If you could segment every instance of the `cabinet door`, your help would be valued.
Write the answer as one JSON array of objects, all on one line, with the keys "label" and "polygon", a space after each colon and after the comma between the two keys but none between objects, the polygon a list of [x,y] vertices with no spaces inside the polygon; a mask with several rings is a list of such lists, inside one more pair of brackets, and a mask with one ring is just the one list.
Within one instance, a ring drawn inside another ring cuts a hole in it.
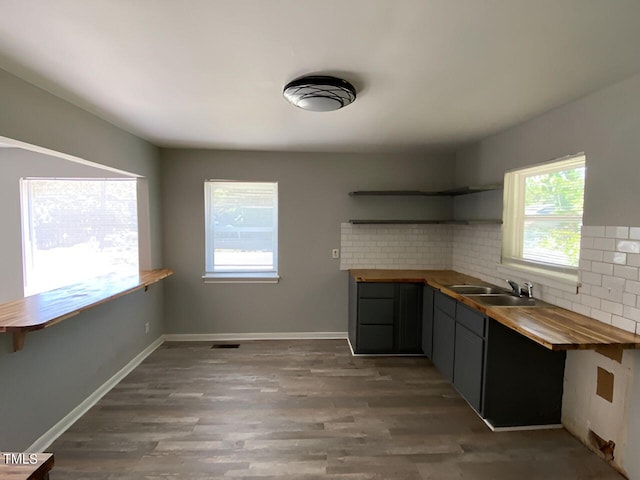
[{"label": "cabinet door", "polygon": [[455,331],[456,327],[455,319],[449,316],[439,309],[435,307],[434,312],[433,335],[433,352],[432,361],[444,377],[450,381],[453,381],[454,371]]},{"label": "cabinet door", "polygon": [[478,336],[461,324],[459,322],[456,326],[455,339],[454,380],[454,386],[476,411],[481,412],[483,364],[484,354],[484,339]]},{"label": "cabinet door", "polygon": [[356,353],[383,354],[393,353],[393,325],[359,325],[357,339]]},{"label": "cabinet door", "polygon": [[428,358],[432,359],[433,337],[433,326],[434,304],[434,289],[426,285],[423,289],[423,299],[422,322],[422,348],[423,352]]},{"label": "cabinet door", "polygon": [[396,308],[394,325],[395,335],[394,349],[396,353],[402,353],[409,354],[422,353],[422,320],[421,316],[422,298],[422,285],[398,283],[396,287],[395,304]]}]

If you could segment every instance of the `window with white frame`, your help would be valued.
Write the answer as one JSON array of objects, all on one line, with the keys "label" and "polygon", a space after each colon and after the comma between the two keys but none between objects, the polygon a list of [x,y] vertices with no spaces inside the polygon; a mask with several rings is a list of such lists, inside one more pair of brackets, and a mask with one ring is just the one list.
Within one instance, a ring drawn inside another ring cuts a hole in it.
[{"label": "window with white frame", "polygon": [[216,180],[205,181],[205,279],[230,279],[251,281],[257,279],[278,279],[278,184],[274,182],[251,182]]},{"label": "window with white frame", "polygon": [[138,274],[139,268],[137,194],[137,183],[135,179],[95,179],[21,178],[24,293],[27,296],[109,274],[124,275]]},{"label": "window with white frame", "polygon": [[585,156],[581,154],[544,164],[509,172],[505,176],[503,243],[503,264],[533,268],[553,274],[576,275],[578,267],[583,209],[585,173]]}]

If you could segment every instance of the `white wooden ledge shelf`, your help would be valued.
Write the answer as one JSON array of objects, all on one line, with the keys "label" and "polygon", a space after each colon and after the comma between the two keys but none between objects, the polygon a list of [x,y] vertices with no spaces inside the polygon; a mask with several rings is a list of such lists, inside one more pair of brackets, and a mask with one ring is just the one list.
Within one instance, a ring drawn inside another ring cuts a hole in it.
[{"label": "white wooden ledge shelf", "polygon": [[13,351],[17,352],[23,348],[27,333],[49,327],[61,321],[75,316],[88,309],[142,289],[146,289],[151,285],[173,274],[173,270],[165,269],[142,271],[137,275],[122,277],[99,277],[86,282],[64,287],[5,303],[0,304],[0,333],[13,333]]}]

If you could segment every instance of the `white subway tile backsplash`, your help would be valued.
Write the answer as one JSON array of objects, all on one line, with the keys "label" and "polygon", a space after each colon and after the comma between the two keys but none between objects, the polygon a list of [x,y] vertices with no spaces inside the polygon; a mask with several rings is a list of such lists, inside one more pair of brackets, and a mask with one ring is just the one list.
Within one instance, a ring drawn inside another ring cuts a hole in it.
[{"label": "white subway tile backsplash", "polygon": [[609,251],[605,251],[603,254],[603,261],[608,263],[617,264],[621,264],[623,265],[627,263],[627,253]]},{"label": "white subway tile backsplash", "polygon": [[603,251],[599,250],[591,249],[581,249],[580,256],[582,258],[588,260],[596,261],[600,261],[600,263],[603,259]]},{"label": "white subway tile backsplash", "polygon": [[637,306],[638,299],[637,295],[630,293],[623,293],[623,303],[624,305],[633,306]]},{"label": "white subway tile backsplash", "polygon": [[625,279],[611,276],[602,276],[602,287],[609,289],[614,290],[621,292],[624,290],[625,283]]},{"label": "white subway tile backsplash", "polygon": [[599,310],[592,308],[591,310],[591,314],[592,318],[594,318],[604,323],[611,324],[612,316],[612,314]]},{"label": "white subway tile backsplash", "polygon": [[637,295],[640,295],[640,282],[628,280],[625,284],[625,291],[628,292],[633,293]]},{"label": "white subway tile backsplash", "polygon": [[572,303],[571,310],[577,313],[579,313],[586,316],[591,316],[591,309],[588,307],[582,304],[578,303]]},{"label": "white subway tile backsplash", "polygon": [[602,274],[607,275],[612,275],[613,273],[613,265],[608,263],[598,262],[594,261],[593,263],[592,261],[592,270],[593,272]]},{"label": "white subway tile backsplash", "polygon": [[640,253],[640,242],[636,241],[626,240],[619,240],[616,245],[617,251],[629,253]]},{"label": "white subway tile backsplash", "polygon": [[603,226],[583,226],[581,231],[583,236],[600,237],[605,237],[605,227]]},{"label": "white subway tile backsplash", "polygon": [[[571,310],[571,308],[572,302],[568,300],[560,298],[559,297],[555,303],[558,306],[566,309]],[[548,302],[551,303],[553,302]]]},{"label": "white subway tile backsplash", "polygon": [[594,237],[581,236],[581,239],[580,248],[594,249]]},{"label": "white subway tile backsplash", "polygon": [[638,280],[638,269],[639,268],[635,267],[616,265],[614,267],[614,276],[632,280]]},{"label": "white subway tile backsplash", "polygon": [[613,238],[626,239],[629,237],[629,227],[617,226],[606,226],[605,229],[605,236]]},{"label": "white subway tile backsplash", "polygon": [[619,303],[606,300],[602,300],[601,303],[601,309],[606,312],[617,315],[622,315],[623,313],[623,305]]},{"label": "white subway tile backsplash", "polygon": [[583,284],[601,286],[602,284],[602,276],[601,274],[584,271],[580,273],[580,277]]},{"label": "white subway tile backsplash", "polygon": [[341,246],[342,252],[340,266],[342,270],[354,268],[404,269],[442,269],[451,268],[453,234],[451,225],[354,225],[344,222],[341,226]]},{"label": "white subway tile backsplash", "polygon": [[591,267],[592,263],[590,260],[582,259],[582,257],[579,261],[579,270],[582,271],[591,271]]},{"label": "white subway tile backsplash", "polygon": [[[505,274],[498,271],[501,258],[502,231],[500,225],[353,225],[346,223],[341,225],[341,269],[358,268],[403,269],[453,269],[496,285],[504,285]],[[552,280],[535,282],[534,295],[548,302],[630,331],[640,332],[640,227],[596,226],[583,226],[579,267],[581,286],[579,295],[565,291],[567,287]],[[524,273],[520,278],[514,274],[513,279],[519,282],[528,281]]]},{"label": "white subway tile backsplash", "polygon": [[583,294],[579,297],[580,303],[593,308],[597,308],[597,309],[601,308],[601,299],[588,295]]},{"label": "white subway tile backsplash", "polygon": [[640,267],[640,254],[625,254],[626,256],[626,264],[630,266],[639,267]]},{"label": "white subway tile backsplash", "polygon": [[591,290],[591,295],[607,300],[614,302],[622,303],[623,292],[616,290],[608,288],[594,286]]},{"label": "white subway tile backsplash", "polygon": [[612,322],[611,320],[612,325],[627,331],[634,333],[637,327],[637,323],[635,321],[622,317],[616,315],[612,315]]},{"label": "white subway tile backsplash", "polygon": [[640,322],[640,309],[633,307],[628,306],[624,306],[623,309],[624,314],[623,316],[637,322]]},{"label": "white subway tile backsplash", "polygon": [[616,242],[614,238],[595,238],[593,244],[593,249],[599,250],[614,251],[616,246]]}]

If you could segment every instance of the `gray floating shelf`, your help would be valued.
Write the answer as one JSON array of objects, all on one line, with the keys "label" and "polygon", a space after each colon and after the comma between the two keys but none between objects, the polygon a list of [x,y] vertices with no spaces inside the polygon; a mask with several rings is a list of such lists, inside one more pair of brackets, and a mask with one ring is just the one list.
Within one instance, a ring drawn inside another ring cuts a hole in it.
[{"label": "gray floating shelf", "polygon": [[402,190],[367,190],[353,191],[349,192],[349,196],[457,196],[503,189],[503,184],[488,184],[490,185],[471,186],[467,186],[451,189],[436,191]]},{"label": "gray floating shelf", "polygon": [[359,219],[353,219],[348,222],[354,224],[398,224],[400,225],[405,224],[436,224],[459,225],[489,224],[502,224],[502,220],[498,219],[474,220],[407,220],[403,219],[393,220],[360,219]]}]

